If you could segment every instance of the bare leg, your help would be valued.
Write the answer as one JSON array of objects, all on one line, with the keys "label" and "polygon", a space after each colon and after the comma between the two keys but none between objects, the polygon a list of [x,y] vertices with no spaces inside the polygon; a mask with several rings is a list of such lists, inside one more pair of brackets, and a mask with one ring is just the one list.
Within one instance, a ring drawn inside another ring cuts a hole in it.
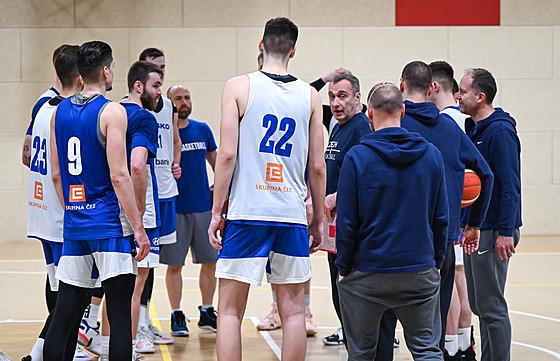
[{"label": "bare leg", "polygon": [[472,322],[472,313],[468,299],[467,288],[464,266],[457,266],[456,269],[455,284],[456,282],[457,291],[460,302],[460,314],[458,324],[459,328],[467,328],[471,326]]},{"label": "bare leg", "polygon": [[150,268],[142,268],[138,267],[138,276],[136,277],[135,286],[132,298],[131,310],[132,328],[132,338],[134,339],[136,338],[138,323],[139,312],[140,302],[145,283],[149,273]]},{"label": "bare leg", "polygon": [[282,347],[282,360],[304,360],[305,358],[307,341],[304,317],[304,283],[298,284],[276,284],[278,304],[278,309],[280,317],[282,321],[283,332]]},{"label": "bare leg", "polygon": [[199,287],[201,292],[202,300],[203,305],[213,305],[213,299],[216,287],[216,280],[215,275],[216,263],[210,263],[208,264],[202,264],[201,267],[199,277]]},{"label": "bare leg", "polygon": [[458,294],[456,285],[454,285],[450,306],[447,318],[447,322],[446,335],[458,335],[459,315],[461,311],[461,306]]},{"label": "bare leg", "polygon": [[182,295],[182,289],[183,285],[182,276],[182,266],[168,266],[166,274],[166,286],[169,300],[170,304],[172,310],[179,309],[181,301]]},{"label": "bare leg", "polygon": [[[250,284],[228,279],[220,279],[219,284],[218,323],[216,342],[218,360],[226,361],[242,361],[241,329],[241,324],[245,310]],[[306,336],[303,336],[304,341]]]}]

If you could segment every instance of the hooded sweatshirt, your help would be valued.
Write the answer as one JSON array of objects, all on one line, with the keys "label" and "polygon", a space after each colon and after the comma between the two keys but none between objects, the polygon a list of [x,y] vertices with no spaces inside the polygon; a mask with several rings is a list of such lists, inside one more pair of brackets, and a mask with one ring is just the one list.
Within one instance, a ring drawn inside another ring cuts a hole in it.
[{"label": "hooded sweatshirt", "polygon": [[435,266],[440,269],[444,259],[447,239],[448,207],[442,156],[436,148],[416,133],[410,133],[402,128],[386,128],[364,136],[357,145],[350,149],[344,158],[337,192],[337,216],[336,227],[337,257],[336,264],[342,276],[346,276],[354,269],[370,273],[398,273],[425,270]]},{"label": "hooded sweatshirt", "polygon": [[467,134],[488,163],[495,177],[491,199],[486,217],[482,223],[481,228],[495,229],[499,230],[499,235],[512,237],[514,229],[521,227],[522,223],[521,212],[521,195],[520,162],[521,145],[516,130],[516,122],[509,114],[500,108],[496,108],[494,112],[487,118],[478,122],[476,126],[472,118],[468,118],[465,123],[465,129]]},{"label": "hooded sweatshirt", "polygon": [[448,242],[456,241],[460,235],[461,205],[465,169],[471,169],[476,172],[481,181],[481,194],[473,206],[467,222],[470,226],[480,227],[486,215],[491,196],[493,180],[493,174],[484,158],[465,134],[456,123],[440,113],[436,105],[430,102],[415,103],[405,100],[405,115],[402,119],[402,127],[412,132],[417,132],[440,151],[444,160],[446,182],[449,205],[449,219]]}]

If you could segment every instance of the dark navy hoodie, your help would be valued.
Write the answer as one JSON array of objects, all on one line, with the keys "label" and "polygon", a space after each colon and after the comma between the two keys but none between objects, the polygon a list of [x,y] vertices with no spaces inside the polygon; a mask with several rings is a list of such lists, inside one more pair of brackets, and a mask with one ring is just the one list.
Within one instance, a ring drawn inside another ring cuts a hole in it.
[{"label": "dark navy hoodie", "polygon": [[402,128],[386,128],[364,136],[359,143],[350,149],[344,158],[337,190],[337,216],[336,227],[337,257],[336,264],[342,276],[346,276],[354,269],[370,273],[398,273],[425,270],[435,266],[440,269],[444,259],[447,241],[448,209],[443,160],[439,151],[418,134],[409,132]]},{"label": "dark navy hoodie", "polygon": [[521,145],[516,130],[516,122],[509,114],[500,108],[496,108],[494,112],[487,118],[478,122],[476,126],[471,117],[465,121],[465,130],[467,134],[488,163],[494,175],[493,191],[486,217],[482,223],[481,228],[495,229],[499,230],[499,235],[512,236],[513,230],[522,226],[521,212],[521,195],[520,162]]},{"label": "dark navy hoodie", "polygon": [[440,114],[439,109],[431,102],[414,103],[409,101],[405,101],[405,115],[402,119],[402,127],[412,132],[417,132],[440,151],[444,160],[447,191],[450,211],[448,237],[449,242],[456,241],[460,234],[461,206],[465,169],[471,169],[475,171],[481,180],[482,188],[480,196],[473,206],[468,222],[470,226],[480,227],[486,215],[492,191],[493,175],[487,162],[466,135],[454,121]]}]

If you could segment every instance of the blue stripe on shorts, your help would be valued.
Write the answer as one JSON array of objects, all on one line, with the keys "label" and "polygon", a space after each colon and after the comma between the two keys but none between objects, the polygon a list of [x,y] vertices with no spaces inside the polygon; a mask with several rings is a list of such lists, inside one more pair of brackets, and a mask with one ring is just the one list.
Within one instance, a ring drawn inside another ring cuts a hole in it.
[{"label": "blue stripe on shorts", "polygon": [[63,242],[54,242],[42,239],[40,239],[42,244],[45,258],[47,266],[54,263],[55,266],[58,266],[60,258],[62,254]]}]

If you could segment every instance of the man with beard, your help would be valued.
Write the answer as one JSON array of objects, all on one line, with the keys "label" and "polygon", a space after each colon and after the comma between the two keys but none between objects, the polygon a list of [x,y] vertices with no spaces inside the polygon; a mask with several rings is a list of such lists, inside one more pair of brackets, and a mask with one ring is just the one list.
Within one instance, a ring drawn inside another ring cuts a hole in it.
[{"label": "man with beard", "polygon": [[181,272],[190,246],[192,248],[193,262],[201,265],[199,277],[199,283],[202,299],[202,305],[198,307],[200,314],[198,327],[216,332],[216,322],[217,316],[212,305],[216,285],[215,270],[218,253],[209,242],[207,230],[210,223],[212,204],[207,172],[206,160],[214,170],[217,151],[217,147],[211,130],[207,124],[188,118],[192,110],[191,96],[189,91],[184,85],[175,85],[168,90],[167,95],[178,110],[178,126],[182,144],[180,166],[183,174],[177,181],[179,194],[176,201],[177,243],[162,246],[162,258],[168,266],[166,277],[167,289],[171,307],[174,314],[181,314],[182,278]]},{"label": "man with beard", "polygon": [[137,353],[155,353],[155,348],[152,337],[144,321],[138,319],[140,300],[146,280],[151,269],[159,266],[159,234],[158,229],[160,225],[158,192],[155,174],[154,160],[157,152],[157,141],[158,131],[156,119],[148,110],[155,109],[160,98],[163,73],[157,65],[143,61],[137,61],[130,67],[128,75],[128,97],[120,103],[126,108],[128,120],[127,135],[127,152],[131,175],[135,193],[138,210],[143,217],[143,223],[150,240],[150,253],[144,260],[138,263],[138,274],[132,299],[132,335],[135,336],[134,348]]}]

